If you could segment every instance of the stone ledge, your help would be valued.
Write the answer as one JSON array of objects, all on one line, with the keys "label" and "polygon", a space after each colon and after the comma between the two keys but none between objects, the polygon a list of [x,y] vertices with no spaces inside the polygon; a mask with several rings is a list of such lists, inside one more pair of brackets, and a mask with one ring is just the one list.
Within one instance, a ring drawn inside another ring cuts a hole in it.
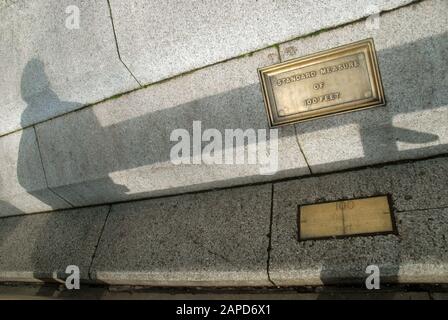
[{"label": "stone ledge", "polygon": [[[66,265],[79,265],[83,282],[94,282],[100,284],[167,286],[267,286],[273,285],[288,286],[351,283],[360,284],[368,263],[380,266],[382,283],[448,283],[448,257],[446,231],[448,220],[447,157],[329,174],[275,183],[273,196],[271,183],[111,205],[110,214],[108,206],[66,210],[50,213],[0,218],[0,282],[11,281],[33,282],[64,279]],[[297,241],[297,208],[299,204],[361,197],[389,193],[393,202],[393,211],[398,228],[398,235],[379,235],[330,240]],[[272,218],[271,250],[268,255],[271,206]]]},{"label": "stone ledge", "polygon": [[271,184],[260,186],[239,188],[143,201],[113,206],[103,233],[92,268],[92,279],[98,282],[110,284],[126,284],[161,286],[270,286],[267,276],[267,256],[271,195]]}]

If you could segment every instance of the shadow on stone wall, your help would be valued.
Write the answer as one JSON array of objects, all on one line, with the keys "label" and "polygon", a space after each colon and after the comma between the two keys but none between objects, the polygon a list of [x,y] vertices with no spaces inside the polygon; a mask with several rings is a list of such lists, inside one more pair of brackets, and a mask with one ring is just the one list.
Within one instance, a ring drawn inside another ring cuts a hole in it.
[{"label": "shadow on stone wall", "polygon": [[[64,243],[68,244],[71,240],[64,236],[61,225],[68,222],[61,218],[64,212],[44,214],[47,218],[43,229],[37,230],[31,230],[32,234],[30,238],[35,239],[33,252],[31,258],[33,264],[32,269],[35,279],[51,281],[56,277],[58,279],[65,279],[65,269],[61,270],[54,270],[54,274],[49,274],[48,271],[54,269],[54,261],[58,261],[58,256],[64,256],[65,252]],[[43,63],[37,59],[32,59],[27,64],[23,71],[21,83],[21,91],[23,100],[28,104],[22,115],[22,125],[28,123],[28,118],[33,114],[41,111],[49,106],[55,105],[65,107],[81,106],[81,104],[74,102],[60,101],[55,92],[51,89],[51,85],[46,75]],[[32,196],[53,208],[58,208],[59,200],[55,201],[53,196],[49,196],[48,190],[36,190],[33,179],[34,175],[31,171],[30,161],[35,161],[35,157],[30,159],[28,149],[30,146],[30,142],[35,140],[39,149],[39,144],[35,135],[35,130],[24,130],[21,139],[19,147],[17,165],[17,175],[19,183]],[[16,224],[23,219],[32,219],[32,216],[26,216],[21,218],[17,217],[4,218],[9,220],[8,231],[0,234],[0,241],[5,236],[13,232],[14,226],[13,220]],[[124,186],[114,184],[111,179],[109,190],[115,190],[115,192],[124,192],[127,190]],[[14,214],[22,214],[22,212],[16,208],[10,208],[10,212]],[[64,199],[49,189],[55,195],[65,201]],[[71,262],[75,265],[81,265],[75,261]],[[22,255],[19,249],[15,254]],[[46,291],[45,295],[52,295]],[[8,205],[1,203],[2,207]],[[86,228],[91,227],[95,226],[86,226]],[[89,230],[85,230],[87,234]]]},{"label": "shadow on stone wall", "polygon": [[[58,141],[48,142],[48,147],[57,150],[49,155],[46,163],[53,163],[51,185],[60,179],[65,182],[53,189],[57,192],[67,194],[87,203],[100,203],[105,200],[120,201],[151,196],[150,192],[135,193],[122,198],[114,196],[114,189],[109,190],[109,174],[170,161],[170,150],[174,143],[170,141],[170,134],[175,129],[184,128],[191,132],[193,120],[202,120],[202,129],[215,128],[223,133],[226,128],[233,129],[266,128],[266,118],[263,110],[263,104],[258,83],[216,95],[193,101],[167,109],[159,110],[103,127],[99,125],[96,115],[89,109],[77,111],[77,116],[63,122],[59,120],[38,130],[39,135],[45,142],[55,135]],[[295,125],[299,134],[320,131],[351,124],[359,126],[360,142],[364,157],[353,156],[349,159],[329,162],[336,169],[355,167],[386,161],[423,157],[448,152],[447,144],[435,143],[440,139],[439,135],[422,131],[417,128],[400,128],[393,125],[394,117],[414,112],[420,112],[448,106],[446,77],[444,78],[448,62],[446,56],[447,32],[434,38],[426,38],[401,46],[379,51],[380,68],[387,70],[387,77],[384,77],[387,106],[316,120]],[[280,136],[294,135],[294,130],[290,127],[280,128]],[[325,170],[326,163],[313,165],[316,171]],[[411,144],[407,150],[399,150],[397,143]],[[341,146],[349,156],[349,146],[341,142]],[[146,97],[141,103],[157,104]],[[122,108],[128,107],[122,99]],[[413,149],[412,144],[421,144]],[[422,92],[416,96],[415,90]],[[104,198],[105,192],[111,196]],[[434,60],[436,56],[440,56],[439,60]],[[95,195],[95,189],[101,191]],[[117,196],[124,194],[118,191]]]},{"label": "shadow on stone wall", "polygon": [[[56,105],[64,108],[67,106],[78,108],[81,104],[74,102],[60,101],[58,97],[52,89],[48,79],[46,75],[43,63],[39,59],[34,59],[29,61],[24,69],[22,77],[21,86],[22,98],[28,104],[22,115],[22,125],[28,122],[28,118],[39,110],[46,108],[49,105]],[[25,144],[28,140],[25,134],[21,139],[18,156],[17,173],[20,185],[27,190],[31,194],[43,202],[55,208],[56,203],[52,203],[51,199],[45,196],[46,192],[33,191],[32,180],[28,179],[31,175],[28,171],[29,169],[28,164],[27,149]],[[129,190],[124,186],[115,184],[111,179],[105,178],[103,182],[111,196],[119,196]],[[93,131],[101,130],[101,126],[94,116],[88,124],[90,129]],[[90,131],[84,131],[82,136],[73,136],[69,139],[91,140]],[[34,136],[36,130],[23,132]],[[65,201],[70,203],[59,194],[55,193]],[[73,152],[83,152],[82,148],[81,150],[73,150]],[[44,175],[48,168],[43,167]],[[37,145],[40,150],[39,142],[37,137]],[[58,159],[52,159],[57,163]],[[78,126],[82,128],[81,122]],[[68,167],[64,170],[71,170]],[[101,144],[100,140],[97,144]]]},{"label": "shadow on stone wall", "polygon": [[[252,114],[261,114],[255,110],[263,107],[258,84],[256,84],[167,109],[146,114],[142,116],[103,128],[90,108],[76,112],[85,114],[81,123],[63,123],[64,127],[55,127],[54,131],[47,132],[45,137],[60,139],[62,134],[67,144],[56,145],[56,157],[47,162],[52,165],[64,159],[63,154],[69,153],[81,169],[91,170],[88,165],[98,169],[97,175],[102,176],[100,188],[107,191],[107,199],[126,199],[126,186],[116,184],[107,176],[113,172],[130,169],[159,162],[169,161],[169,136],[172,130],[179,128],[191,128],[193,120],[203,120],[203,129],[216,128],[222,131],[226,128],[265,128],[267,119],[251,118]],[[385,107],[380,114],[383,117],[379,124],[374,122],[379,119],[373,116],[376,111],[372,110],[318,120],[312,125],[296,125],[299,132],[320,130],[358,121],[365,158],[376,161],[380,153],[402,153],[396,148],[397,139],[413,143],[429,142],[438,139],[435,135],[408,129],[394,128],[392,119],[396,114],[432,109],[448,105],[447,94],[440,94],[435,98],[430,91],[421,95],[423,100],[404,100],[407,105],[400,105],[400,101],[390,100],[390,95],[398,96],[411,90],[434,90],[447,84],[428,82],[431,77],[414,78],[412,83],[408,78],[415,70],[414,63],[428,65],[428,72],[441,72],[434,68],[434,63],[427,54],[427,50],[438,50],[446,53],[447,33],[438,37],[423,39],[417,42],[378,52],[380,59],[384,63],[390,59],[400,59],[408,62],[404,64],[397,64],[397,69],[393,70],[393,63],[390,67],[396,76],[393,88],[386,88],[386,99],[393,102],[394,108]],[[41,108],[45,108],[50,101],[59,100],[58,96],[52,90],[41,61],[34,59],[27,64],[23,72],[21,87],[23,99],[27,102],[27,107],[23,113],[22,120],[26,122],[29,116]],[[46,228],[42,229],[36,242],[33,258],[36,277],[41,277],[40,270],[45,270],[48,264],[60,253],[42,250],[43,244],[53,241],[59,223],[50,219]],[[51,201],[40,193],[33,190],[29,176],[29,170],[25,147],[20,145],[18,160],[18,178],[21,185],[32,195],[51,206]],[[82,191],[88,196],[94,194],[98,186],[87,181],[83,185]],[[446,149],[445,144],[423,148],[426,153],[436,153]],[[67,172],[72,170],[69,163],[62,163],[61,178],[65,177]],[[344,160],[343,165],[356,166],[359,159]],[[85,152],[88,144],[96,148],[95,153]],[[293,134],[294,130],[280,129],[283,134]],[[447,55],[441,54],[441,63],[446,62]],[[324,266],[322,277],[327,282],[325,271],[328,266]],[[94,200],[99,203],[105,200],[99,197]],[[77,102],[59,102],[73,105]],[[406,70],[402,70],[403,65],[410,67]],[[56,187],[53,192],[60,195]],[[150,195],[142,192],[141,197]],[[425,97],[431,97],[426,102]]]}]

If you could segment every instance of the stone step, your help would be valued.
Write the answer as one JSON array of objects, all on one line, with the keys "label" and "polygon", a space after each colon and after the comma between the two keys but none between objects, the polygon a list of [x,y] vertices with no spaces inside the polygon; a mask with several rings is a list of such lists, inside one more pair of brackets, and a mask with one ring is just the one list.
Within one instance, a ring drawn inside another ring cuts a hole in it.
[{"label": "stone step", "polygon": [[[65,279],[65,266],[76,265],[80,268],[82,281],[101,284],[167,286],[275,286],[319,285],[345,282],[363,284],[366,266],[373,264],[379,266],[382,283],[448,283],[448,244],[446,236],[448,221],[448,157],[439,157],[433,159],[294,179],[286,181],[219,190],[104,206],[0,218],[0,281],[44,281]],[[372,196],[389,193],[392,203],[392,211],[397,227],[397,234],[360,236],[337,239],[298,241],[298,206],[304,204]]]}]

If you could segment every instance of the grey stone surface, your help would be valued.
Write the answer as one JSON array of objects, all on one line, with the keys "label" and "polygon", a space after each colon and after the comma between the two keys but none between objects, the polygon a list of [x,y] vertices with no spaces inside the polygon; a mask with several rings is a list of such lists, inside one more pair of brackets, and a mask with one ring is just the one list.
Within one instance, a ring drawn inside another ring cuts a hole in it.
[{"label": "grey stone surface", "polygon": [[394,206],[401,211],[422,209],[429,208],[437,208],[448,207],[448,190],[447,186],[448,176],[448,158],[443,157],[441,158],[415,162],[402,166],[397,171],[394,166],[384,168],[387,175],[392,179]]},{"label": "grey stone surface", "polygon": [[190,164],[174,165],[170,159],[170,150],[178,142],[170,140],[170,135],[174,129],[186,129],[192,137],[193,121],[201,121],[202,132],[207,129],[217,129],[224,137],[226,129],[268,129],[267,121],[256,71],[258,67],[269,65],[278,61],[277,51],[272,48],[220,64],[143,89],[49,121],[36,126],[49,187],[75,205],[93,204],[231,186],[309,173],[296,139],[293,127],[280,128],[278,132],[278,171],[273,175],[260,175],[260,169],[263,165],[246,163],[237,165],[221,164]]},{"label": "grey stone surface", "polygon": [[[382,282],[429,283],[448,282],[448,245],[446,237],[448,218],[448,211],[446,201],[446,157],[434,160],[418,162],[414,164],[399,165],[331,174],[274,184],[273,222],[272,229],[272,249],[270,257],[270,278],[278,285],[314,285],[347,282],[363,283],[366,276],[365,269],[370,264],[380,266]],[[386,193],[391,193],[394,216],[398,230],[398,235],[386,235],[355,237],[332,240],[312,240],[299,242],[297,229],[298,205],[320,202],[372,196]]]},{"label": "grey stone surface", "polygon": [[281,60],[287,60],[370,37],[374,38],[387,103],[386,107],[380,107],[297,124],[298,138],[313,172],[325,172],[401,159],[419,158],[448,152],[448,102],[447,98],[448,88],[448,1],[430,0],[408,6],[380,16],[378,29],[369,21],[363,21],[313,36],[286,43],[280,46]]},{"label": "grey stone surface", "polygon": [[70,205],[48,189],[47,186],[41,161],[35,135],[34,128],[29,128],[0,138],[0,217],[3,216],[51,210],[70,207]]},{"label": "grey stone surface", "polygon": [[[32,281],[64,278],[63,269],[73,263],[81,268],[83,279],[109,284],[175,286],[269,286],[267,268],[272,184],[227,189],[113,205],[106,224],[105,221],[109,206],[0,218],[0,281]],[[448,221],[447,173],[448,157],[439,158],[297,179],[274,184],[272,233],[269,270],[271,280],[278,285],[316,285],[348,282],[362,283],[366,265],[373,264],[380,266],[382,283],[392,282],[409,283],[448,283],[448,242],[446,236]],[[355,237],[333,240],[297,242],[297,206],[301,204],[370,196],[387,193],[391,195],[394,215],[398,229],[398,235]],[[92,265],[91,274],[87,274],[103,224],[104,228]],[[325,291],[312,297],[322,299],[335,297]],[[338,293],[336,296],[350,298],[351,294]],[[409,297],[390,294],[390,298],[404,298]]]},{"label": "grey stone surface", "polygon": [[[117,0],[111,0],[111,5],[121,56],[140,82],[149,83],[258,49],[322,29],[356,20],[372,13],[372,5],[363,1],[337,0],[325,0],[318,3],[310,0],[297,2],[293,0],[281,1],[260,0],[238,1],[192,1],[172,0],[161,3],[139,0],[129,3]],[[412,2],[408,0],[396,0],[390,1],[380,0],[374,2],[378,10],[390,9]]]},{"label": "grey stone surface", "polygon": [[[33,1],[15,0],[0,6],[0,106],[2,111],[0,115],[0,135],[70,111],[121,92],[138,87],[137,83],[118,58],[107,1],[55,0],[41,0]],[[66,8],[73,5],[79,7],[80,17],[79,29],[66,29],[66,21],[72,15],[72,11],[66,12]]]},{"label": "grey stone surface", "polygon": [[93,263],[91,277],[99,282],[113,284],[142,284],[162,286],[222,286],[232,286],[269,285],[266,268],[271,197],[271,184],[266,185],[231,189],[114,205],[108,219]]},{"label": "grey stone surface", "polygon": [[77,265],[80,270],[81,280],[88,280],[88,272],[94,251],[110,206],[101,207],[63,211],[55,213],[48,213],[2,218],[0,222],[0,281],[20,281],[27,282],[57,280],[66,279],[65,269],[68,265]]},{"label": "grey stone surface", "polygon": [[403,282],[415,282],[444,283],[448,283],[448,242],[446,238],[448,217],[448,208],[442,209],[432,209],[417,211],[397,213],[397,222],[401,239],[398,254],[399,260],[398,281]]}]

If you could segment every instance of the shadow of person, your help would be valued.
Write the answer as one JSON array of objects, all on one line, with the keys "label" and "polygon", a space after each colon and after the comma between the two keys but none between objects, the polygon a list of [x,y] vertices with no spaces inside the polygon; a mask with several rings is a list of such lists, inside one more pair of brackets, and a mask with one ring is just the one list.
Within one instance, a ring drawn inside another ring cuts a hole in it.
[{"label": "shadow of person", "polygon": [[[34,241],[31,260],[32,261],[33,278],[46,281],[53,280],[54,276],[65,278],[65,270],[68,265],[77,265],[81,270],[86,265],[75,259],[81,255],[85,262],[85,256],[76,253],[77,246],[69,245],[71,241],[68,236],[70,228],[69,224],[73,222],[73,216],[68,217],[63,215],[74,215],[71,211],[57,213],[48,213],[44,224],[37,230],[30,230],[30,241]],[[80,103],[60,100],[58,96],[52,89],[43,64],[39,59],[33,59],[28,62],[23,71],[21,82],[21,95],[27,106],[21,116],[21,126],[26,126],[45,115],[59,114],[51,108],[60,108],[64,110],[73,110],[83,106]],[[19,183],[27,192],[53,209],[61,208],[61,201],[65,203],[64,207],[72,207],[78,204],[69,202],[48,187],[48,177],[44,176],[48,188],[37,187],[34,172],[36,157],[30,150],[33,145],[37,144],[45,176],[45,169],[36,128],[30,129],[24,130],[20,141],[17,164],[17,174]],[[121,185],[117,185],[109,178],[108,183],[108,189],[117,192],[126,192],[127,188]],[[83,252],[91,252],[90,259],[95,249],[93,242],[91,248],[81,248]],[[87,223],[84,227],[85,234],[89,234],[89,228],[96,227]],[[98,121],[94,124],[100,128]],[[90,139],[86,135],[84,139]]]},{"label": "shadow of person", "polygon": [[[21,79],[21,94],[22,98],[26,103],[26,107],[21,116],[21,126],[25,127],[37,119],[42,119],[43,114],[54,114],[50,109],[59,106],[64,109],[74,109],[82,106],[79,103],[73,102],[60,101],[58,97],[52,90],[42,62],[35,58],[27,63],[23,71]],[[35,130],[33,127],[33,130],[23,130],[19,146],[17,166],[17,176],[19,183],[27,192],[53,209],[61,207],[61,202],[68,203],[50,191],[43,189],[36,185],[36,174],[30,161],[35,161],[35,149],[31,147],[37,144],[37,148],[39,148]]]},{"label": "shadow of person", "polygon": [[25,110],[21,115],[21,126],[24,127],[28,126],[33,122],[44,120],[49,116],[59,114],[55,109],[66,110],[73,110],[82,106],[81,103],[65,101],[61,101],[56,94],[51,88],[50,83],[46,74],[44,64],[38,58],[32,58],[26,65],[23,71],[21,79],[21,96],[27,105]]}]

